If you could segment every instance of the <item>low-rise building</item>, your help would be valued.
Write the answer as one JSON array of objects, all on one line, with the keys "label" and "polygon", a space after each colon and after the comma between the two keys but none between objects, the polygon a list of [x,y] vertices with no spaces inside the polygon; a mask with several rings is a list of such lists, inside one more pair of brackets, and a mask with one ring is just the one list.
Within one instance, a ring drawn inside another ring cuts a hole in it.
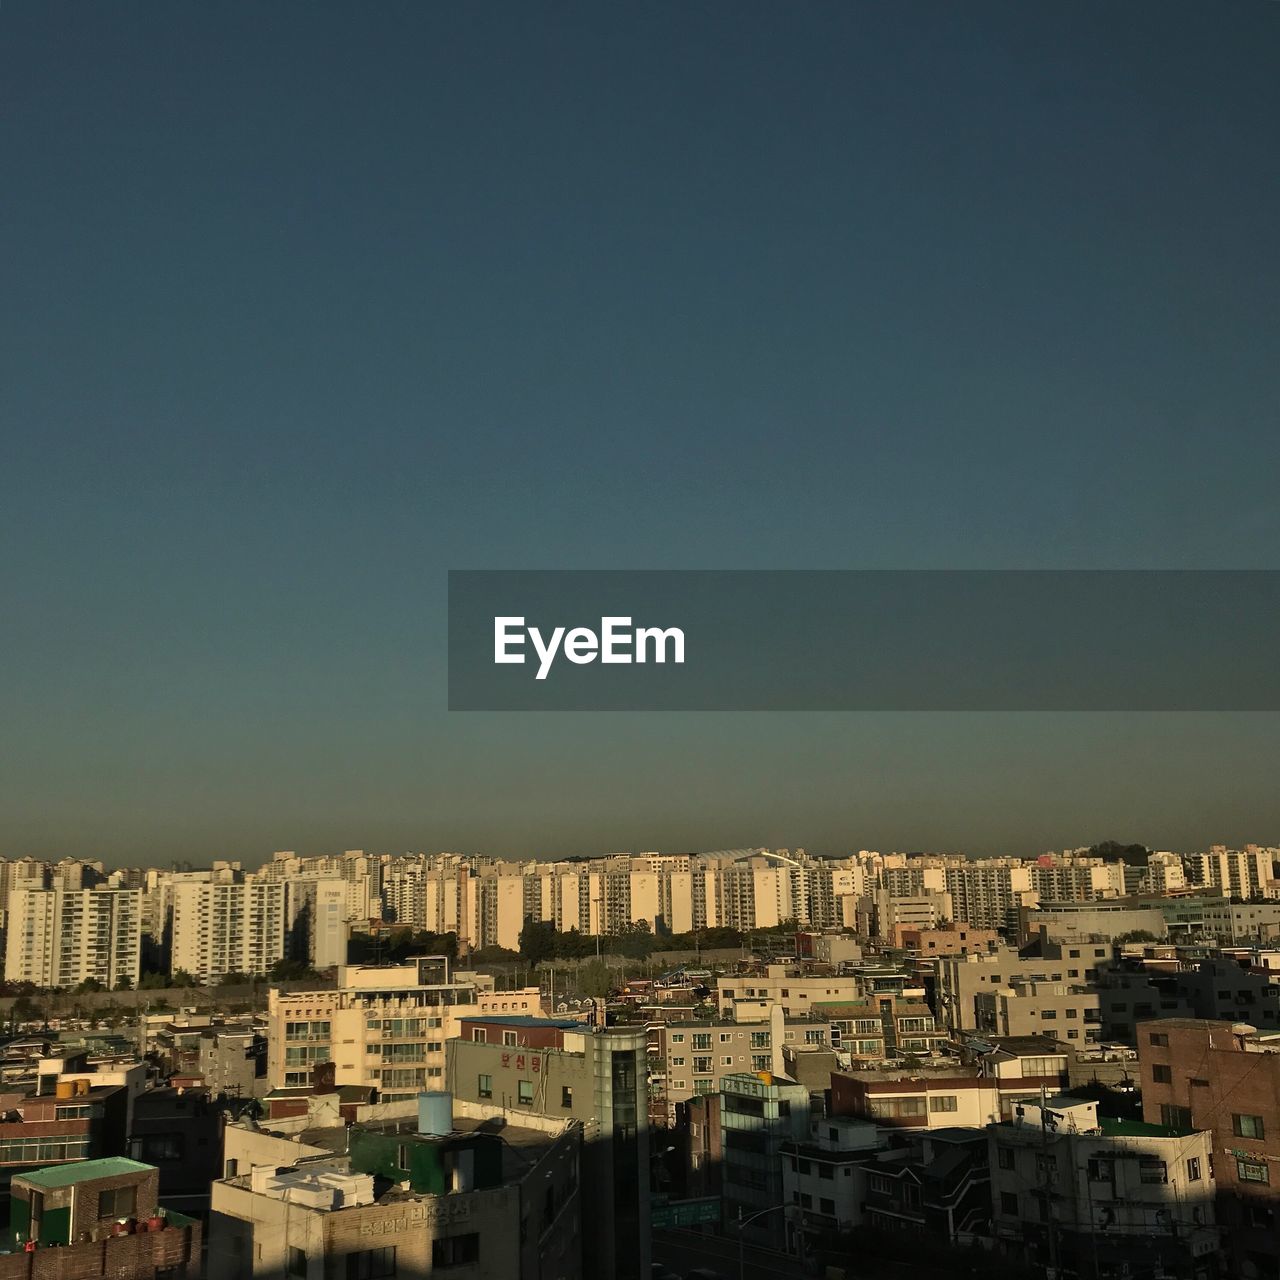
[{"label": "low-rise building", "polygon": [[157,1206],[158,1175],[155,1169],[127,1159],[112,1157],[31,1171],[12,1178],[8,1246],[0,1256],[0,1280],[151,1280],[195,1280],[200,1273],[201,1227],[197,1220]]},{"label": "low-rise building", "polygon": [[996,1036],[1022,1036],[1041,1035],[1081,1046],[1096,1043],[1100,1038],[1099,995],[1092,987],[1074,983],[1040,982],[1016,978],[1006,986],[978,993],[974,999],[978,1033]]},{"label": "low-rise building", "polygon": [[421,1099],[419,1120],[328,1130],[337,1148],[331,1156],[301,1158],[291,1165],[258,1164],[214,1183],[210,1221],[210,1280],[289,1276],[304,1280],[374,1280],[453,1273],[495,1280],[579,1280],[583,1275],[579,1161],[583,1136],[581,1126],[569,1120],[550,1124],[508,1123],[496,1107],[486,1117],[455,1114],[447,1095],[431,1094]]},{"label": "low-rise building", "polygon": [[1020,1104],[1037,1099],[1045,1088],[1055,1091],[1067,1080],[1068,1054],[1041,1049],[1025,1053],[996,1051],[973,1065],[918,1066],[832,1073],[831,1082],[831,1114],[862,1118],[887,1128],[904,1129],[980,1128],[1013,1115]]},{"label": "low-rise building", "polygon": [[650,1113],[656,1124],[674,1124],[677,1106],[691,1098],[719,1093],[725,1076],[765,1071],[784,1072],[782,1053],[786,1047],[825,1049],[831,1047],[831,1023],[822,1019],[817,1010],[812,1019],[783,1019],[781,1006],[774,1006],[768,1021],[741,1024],[730,1020],[703,1020],[656,1025],[649,1027],[650,1091]]},{"label": "low-rise building", "polygon": [[813,1004],[824,1001],[854,1001],[861,995],[862,990],[856,978],[848,975],[813,973],[795,965],[769,964],[757,972],[717,978],[716,1003],[723,1018],[739,1022],[767,1020],[771,1006],[780,1005],[788,1018],[807,1016]]},{"label": "low-rise building", "polygon": [[647,1280],[649,1273],[650,1153],[646,1087],[646,1036],[644,1030],[591,1028],[565,1020],[479,1016],[462,1020],[459,1037],[448,1042],[447,1086],[459,1106],[494,1108],[518,1121],[525,1117],[578,1121],[585,1130],[583,1212],[590,1225],[584,1261],[587,1276],[613,1276],[620,1280]]},{"label": "low-rise building", "polygon": [[1218,1222],[1224,1234],[1232,1275],[1274,1277],[1280,1274],[1280,1074],[1280,1037],[1245,1024],[1195,1019],[1163,1019],[1143,1023],[1139,1028],[1138,1045],[1144,1119],[1152,1123],[1209,1130],[1213,1141]]},{"label": "low-rise building", "polygon": [[1154,1274],[1191,1280],[1208,1280],[1217,1270],[1218,1233],[1214,1228],[1214,1170],[1212,1134],[1188,1127],[1099,1119],[1096,1103],[1057,1095],[1046,1102],[1029,1103],[990,1130],[990,1169],[994,1236],[1001,1251],[1055,1273],[1085,1276]]}]

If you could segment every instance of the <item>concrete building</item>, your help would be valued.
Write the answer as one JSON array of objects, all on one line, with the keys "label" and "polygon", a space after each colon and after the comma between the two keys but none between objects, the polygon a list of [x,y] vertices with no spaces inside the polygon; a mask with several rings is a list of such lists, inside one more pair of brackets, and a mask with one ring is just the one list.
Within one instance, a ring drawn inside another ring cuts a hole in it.
[{"label": "concrete building", "polygon": [[1045,1104],[1029,1103],[990,1130],[990,1170],[994,1233],[999,1249],[1026,1263],[1084,1277],[1157,1274],[1188,1280],[1208,1280],[1217,1273],[1218,1234],[1214,1228],[1214,1167],[1211,1135],[1186,1126],[1170,1127],[1132,1121],[1099,1120],[1096,1103],[1056,1095]]},{"label": "concrete building", "polygon": [[49,889],[16,888],[9,893],[5,955],[6,980],[28,982],[40,987],[72,987],[91,979],[110,989],[122,983],[134,988],[140,977],[141,943],[141,893],[133,889],[75,889],[60,887]]},{"label": "concrete building", "polygon": [[1046,982],[1014,978],[1009,985],[978,993],[975,998],[977,1029],[980,1034],[1004,1037],[1042,1035],[1081,1046],[1098,1042],[1100,1030],[1099,996],[1095,990],[1082,984]]},{"label": "concrete building", "polygon": [[1144,1022],[1139,1028],[1138,1047],[1144,1117],[1149,1123],[1207,1130],[1212,1138],[1218,1223],[1223,1231],[1231,1274],[1272,1279],[1280,1274],[1280,1068],[1280,1037],[1242,1023],[1179,1018]]},{"label": "concrete building", "polygon": [[1101,941],[1112,941],[1126,934],[1142,932],[1161,940],[1169,934],[1164,912],[1140,899],[1117,898],[1108,900],[1058,902],[1042,901],[1035,907],[1023,907],[1019,914],[1019,935],[1023,942],[1033,940],[1042,933],[1052,942],[1075,945]]},{"label": "concrete building", "polygon": [[283,1164],[254,1165],[214,1183],[210,1221],[210,1280],[292,1276],[302,1280],[420,1278],[454,1273],[500,1280],[581,1280],[583,1223],[580,1200],[581,1127],[567,1120],[554,1124],[504,1123],[497,1113],[481,1117],[456,1115],[444,1095],[427,1095],[420,1120],[332,1128],[308,1146],[328,1151]]},{"label": "concrete building", "polygon": [[947,1033],[937,1027],[932,1010],[923,1001],[891,994],[876,994],[851,1002],[820,1002],[813,1007],[812,1016],[829,1024],[832,1048],[853,1060],[873,1062],[908,1056],[931,1056],[947,1042]]},{"label": "concrete building", "polygon": [[445,1040],[457,1035],[461,1018],[485,1012],[536,1015],[542,1010],[540,988],[495,992],[493,977],[464,971],[452,972],[446,957],[419,957],[399,965],[346,965],[339,967],[336,990],[294,991],[273,987],[268,996],[268,1081],[271,1088],[309,1088],[313,1066],[333,1061],[338,1085],[373,1086],[386,1101],[409,1100],[421,1090],[438,1087],[445,1070]]},{"label": "concrete building", "polygon": [[489,1108],[518,1123],[530,1117],[579,1123],[583,1131],[583,1215],[590,1228],[584,1241],[586,1277],[611,1276],[621,1280],[648,1280],[650,1269],[649,1228],[649,1138],[646,1091],[646,1039],[644,1031],[589,1029],[579,1024],[540,1018],[479,1016],[464,1020],[459,1038],[449,1041],[446,1086],[459,1107]]},{"label": "concrete building", "polygon": [[891,944],[907,951],[914,957],[924,959],[972,954],[992,954],[999,950],[1002,941],[996,930],[976,928],[965,924],[941,928],[925,928],[901,925],[895,928]]},{"label": "concrete building", "polygon": [[13,1177],[10,1191],[9,1244],[0,1258],[0,1280],[157,1280],[196,1280],[200,1273],[202,1231],[198,1221],[157,1205],[158,1175],[154,1168],[115,1156],[30,1171]]},{"label": "concrete building", "polygon": [[783,1019],[781,1007],[774,1005],[770,1021],[744,1024],[726,1020],[693,1021],[651,1025],[649,1037],[650,1059],[651,1114],[657,1124],[674,1124],[678,1106],[694,1097],[719,1093],[725,1076],[766,1071],[784,1073],[782,1050],[787,1046],[823,1048],[830,1044],[831,1024],[815,1019]]},{"label": "concrete building", "polygon": [[971,1065],[922,1066],[837,1072],[831,1076],[831,1114],[872,1122],[879,1126],[899,1130],[954,1128],[980,1128],[1012,1116],[1019,1105],[1040,1097],[1045,1088],[1056,1092],[1068,1077],[1070,1052],[1038,1037],[1023,1045],[994,1049]]},{"label": "concrete building", "polygon": [[286,887],[283,883],[255,879],[229,883],[182,880],[172,888],[171,972],[183,971],[203,982],[212,983],[229,974],[264,975],[287,954]]},{"label": "concrete building", "polygon": [[1105,1038],[1135,1043],[1140,1023],[1158,1018],[1186,1018],[1216,1021],[1243,1021],[1264,1029],[1280,1029],[1280,988],[1266,969],[1246,969],[1234,959],[1212,958],[1194,962],[1174,962],[1173,966],[1137,961],[1109,971],[1101,984],[1099,995]]},{"label": "concrete building", "polygon": [[867,1189],[866,1169],[875,1153],[886,1147],[886,1132],[864,1120],[836,1116],[810,1120],[810,1131],[803,1139],[789,1140],[782,1144],[783,1201],[800,1205],[804,1230],[811,1235],[850,1231],[864,1222],[863,1208]]},{"label": "concrete building", "polygon": [[1008,986],[1015,981],[1093,985],[1112,962],[1113,948],[1108,942],[1087,942],[1060,944],[1048,942],[1043,944],[1039,956],[1024,957],[1012,948],[1003,948],[989,954],[939,958],[937,962],[936,997],[940,1022],[954,1033],[977,1027],[976,997],[978,993]]},{"label": "concrete building", "polygon": [[722,1017],[741,1022],[768,1020],[770,1006],[779,1005],[790,1019],[805,1016],[813,1003],[824,1001],[855,1001],[863,992],[856,978],[850,976],[811,974],[794,965],[769,964],[759,972],[717,978],[717,1006]]},{"label": "concrete building", "polygon": [[[724,1213],[727,1226],[784,1203],[783,1148],[788,1144],[805,1139],[809,1133],[810,1097],[806,1087],[765,1073],[727,1076],[722,1085],[720,1109]],[[802,1252],[803,1229],[798,1217],[787,1220],[781,1213],[765,1214],[740,1229],[745,1239],[797,1254]]]}]

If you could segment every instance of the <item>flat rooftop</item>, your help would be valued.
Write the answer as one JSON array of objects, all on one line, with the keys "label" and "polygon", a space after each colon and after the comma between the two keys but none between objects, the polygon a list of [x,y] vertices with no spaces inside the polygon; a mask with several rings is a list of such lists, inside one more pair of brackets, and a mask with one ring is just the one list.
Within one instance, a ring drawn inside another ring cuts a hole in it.
[{"label": "flat rooftop", "polygon": [[122,1176],[128,1174],[153,1172],[155,1167],[121,1157],[110,1157],[101,1159],[81,1161],[64,1165],[55,1166],[14,1175],[24,1181],[39,1188],[50,1189],[65,1187],[96,1179]]},{"label": "flat rooftop", "polygon": [[579,1020],[543,1018],[531,1015],[490,1015],[476,1014],[459,1019],[460,1023],[499,1023],[513,1027],[538,1028],[551,1028],[565,1030],[590,1030],[589,1025]]}]

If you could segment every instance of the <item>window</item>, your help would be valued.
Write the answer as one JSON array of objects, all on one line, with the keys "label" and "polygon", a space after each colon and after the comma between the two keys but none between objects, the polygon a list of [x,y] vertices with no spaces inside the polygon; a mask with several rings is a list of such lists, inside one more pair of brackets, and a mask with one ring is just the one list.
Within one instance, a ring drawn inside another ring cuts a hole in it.
[{"label": "window", "polygon": [[487,1099],[492,1097],[492,1075],[482,1073],[478,1075],[478,1084],[477,1091],[479,1097]]},{"label": "window", "polygon": [[504,1046],[516,1047],[518,1043],[518,1037],[516,1032],[511,1030],[504,1030],[502,1033],[502,1042]]},{"label": "window", "polygon": [[1140,1157],[1138,1162],[1140,1182],[1146,1184],[1163,1184],[1168,1182],[1166,1162],[1150,1157]]},{"label": "window", "polygon": [[1170,1084],[1172,1080],[1171,1066],[1160,1064],[1154,1064],[1152,1070],[1152,1076],[1154,1083]]},{"label": "window", "polygon": [[307,1259],[305,1250],[291,1245],[288,1250],[287,1267],[287,1274],[296,1277],[305,1277],[307,1268]]},{"label": "window", "polygon": [[1193,1158],[1186,1160],[1186,1177],[1188,1182],[1193,1182],[1201,1180],[1201,1166],[1199,1158]]},{"label": "window", "polygon": [[1269,1185],[1269,1171],[1267,1165],[1263,1162],[1237,1157],[1237,1174],[1240,1181],[1261,1184]]},{"label": "window", "polygon": [[520,1080],[518,1083],[518,1095],[517,1099],[519,1103],[527,1105],[532,1104],[534,1097],[534,1093],[533,1082],[529,1080]]},{"label": "window", "polygon": [[999,1168],[1003,1170],[1013,1170],[1015,1167],[1015,1154],[1012,1148],[1000,1145],[997,1149],[997,1163]]},{"label": "window", "polygon": [[833,1216],[836,1213],[833,1199],[821,1198],[819,1201],[819,1211],[824,1214]]},{"label": "window", "polygon": [[1001,1192],[1001,1213],[1017,1217],[1019,1209],[1017,1193],[1007,1192]]},{"label": "window", "polygon": [[1167,1047],[1169,1042],[1167,1033],[1153,1033],[1149,1033],[1149,1044],[1156,1047]]},{"label": "window", "polygon": [[929,1099],[929,1111],[934,1112],[956,1112],[958,1108],[958,1099],[956,1095],[932,1095]]},{"label": "window", "polygon": [[98,1215],[100,1219],[111,1218],[126,1218],[132,1216],[136,1209],[136,1187],[128,1186],[99,1192]]},{"label": "window", "polygon": [[133,1138],[130,1145],[132,1158],[145,1163],[157,1164],[182,1160],[184,1154],[183,1135],[176,1134],[149,1134]]},{"label": "window", "polygon": [[465,1235],[437,1238],[432,1245],[432,1269],[463,1266],[479,1261],[479,1234],[473,1232]]},{"label": "window", "polygon": [[1189,1108],[1170,1104],[1162,1104],[1160,1110],[1162,1124],[1167,1127],[1175,1129],[1189,1129],[1191,1125],[1191,1112]]},{"label": "window", "polygon": [[347,1280],[383,1280],[396,1275],[396,1246],[391,1246],[361,1251],[346,1255],[346,1272]]},{"label": "window", "polygon": [[712,1058],[709,1056],[696,1056],[693,1060],[693,1071],[696,1073],[709,1073],[713,1070],[712,1063]]},{"label": "window", "polygon": [[709,1050],[711,1047],[711,1037],[710,1033],[695,1033],[693,1036],[693,1048],[696,1050]]},{"label": "window", "polygon": [[731,1067],[733,1064],[733,1059],[732,1055],[729,1055],[722,1057],[721,1062],[723,1067]]},{"label": "window", "polygon": [[1233,1132],[1236,1136],[1248,1138],[1264,1139],[1264,1125],[1262,1117],[1254,1115],[1238,1114],[1233,1114],[1232,1118]]},{"label": "window", "polygon": [[685,1038],[684,1033],[677,1033],[671,1035],[669,1038],[672,1043],[683,1043]]},{"label": "window", "polygon": [[573,1090],[571,1086],[562,1086],[562,1099],[561,1104],[563,1108],[572,1108],[573,1104]]}]

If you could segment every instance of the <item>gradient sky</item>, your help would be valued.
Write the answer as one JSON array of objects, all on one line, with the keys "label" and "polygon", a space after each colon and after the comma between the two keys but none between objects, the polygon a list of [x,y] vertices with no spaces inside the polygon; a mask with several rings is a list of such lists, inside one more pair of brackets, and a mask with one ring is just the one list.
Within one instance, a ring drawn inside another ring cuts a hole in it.
[{"label": "gradient sky", "polygon": [[363,847],[549,854],[761,844],[1031,852],[1112,837],[1172,848],[1280,837],[1278,716],[448,715],[443,666],[445,571],[452,567],[1279,567],[1280,3],[870,4],[87,4],[5,0],[0,20],[0,855],[97,855],[114,863]]}]

